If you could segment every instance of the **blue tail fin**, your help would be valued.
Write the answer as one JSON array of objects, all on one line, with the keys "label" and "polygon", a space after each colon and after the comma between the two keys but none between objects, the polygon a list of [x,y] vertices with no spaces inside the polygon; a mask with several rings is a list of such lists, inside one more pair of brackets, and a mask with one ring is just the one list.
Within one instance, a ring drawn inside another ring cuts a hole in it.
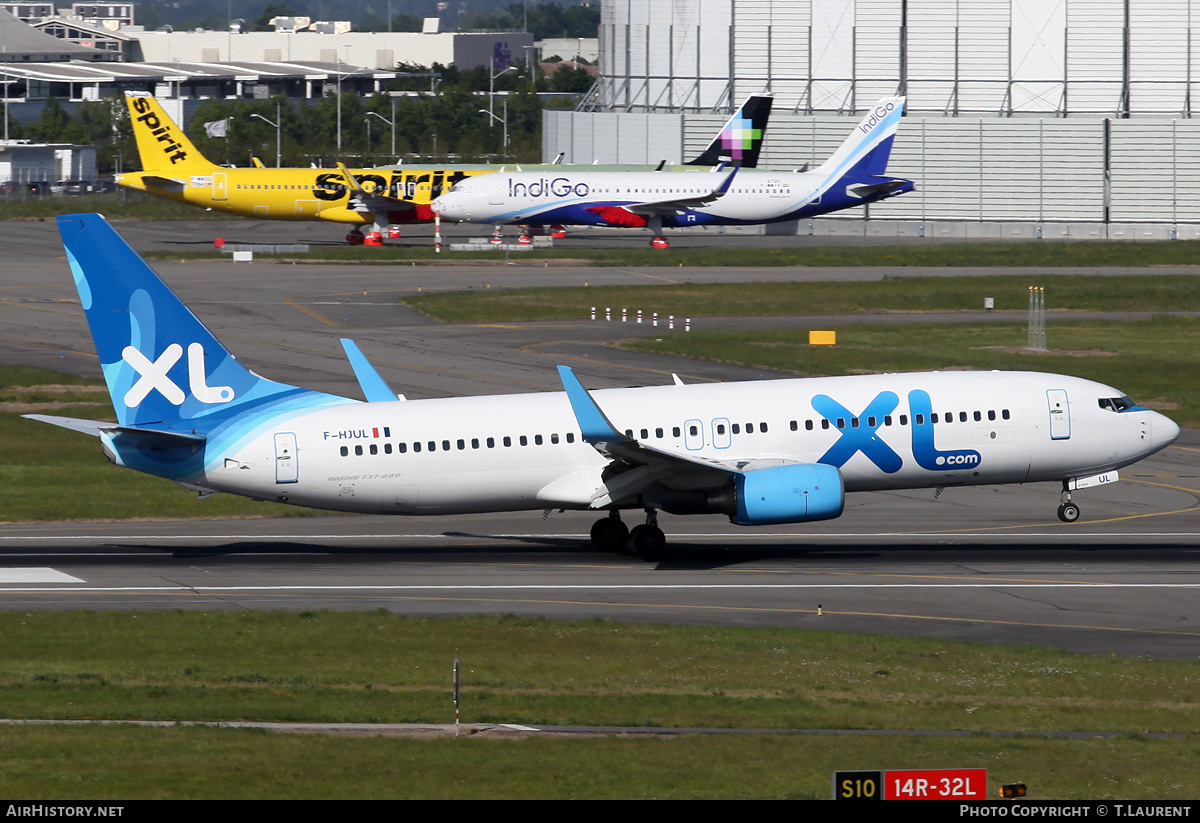
[{"label": "blue tail fin", "polygon": [[902,116],[905,102],[905,97],[882,98],[876,105],[869,109],[863,119],[832,156],[814,171],[828,175],[831,180],[849,176],[877,176],[885,174],[895,134]]},{"label": "blue tail fin", "polygon": [[57,217],[69,263],[92,334],[120,426],[135,427],[186,421],[190,429],[202,433],[238,414],[261,409],[303,408],[352,401],[267,380],[245,369],[202,324],[99,214],[76,214]]}]

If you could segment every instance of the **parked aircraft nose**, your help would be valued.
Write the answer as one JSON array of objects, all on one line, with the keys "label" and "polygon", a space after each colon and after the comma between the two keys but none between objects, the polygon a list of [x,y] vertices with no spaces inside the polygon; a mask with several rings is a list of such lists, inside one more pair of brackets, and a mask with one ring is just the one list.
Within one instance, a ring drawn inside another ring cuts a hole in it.
[{"label": "parked aircraft nose", "polygon": [[431,209],[444,220],[459,221],[470,220],[462,197],[452,193],[448,193],[440,196],[432,202]]},{"label": "parked aircraft nose", "polygon": [[1172,420],[1164,415],[1154,412],[1151,421],[1151,427],[1150,438],[1154,451],[1164,448],[1174,442],[1179,436],[1181,432],[1180,427]]}]

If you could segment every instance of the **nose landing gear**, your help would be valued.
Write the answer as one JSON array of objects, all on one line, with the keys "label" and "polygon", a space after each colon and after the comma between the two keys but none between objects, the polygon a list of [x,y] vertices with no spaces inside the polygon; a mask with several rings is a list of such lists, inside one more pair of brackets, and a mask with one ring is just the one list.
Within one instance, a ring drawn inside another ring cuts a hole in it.
[{"label": "nose landing gear", "polygon": [[1060,507],[1058,507],[1057,514],[1060,520],[1067,523],[1072,523],[1077,521],[1080,516],[1080,508],[1072,502],[1072,497],[1067,481],[1064,481]]}]

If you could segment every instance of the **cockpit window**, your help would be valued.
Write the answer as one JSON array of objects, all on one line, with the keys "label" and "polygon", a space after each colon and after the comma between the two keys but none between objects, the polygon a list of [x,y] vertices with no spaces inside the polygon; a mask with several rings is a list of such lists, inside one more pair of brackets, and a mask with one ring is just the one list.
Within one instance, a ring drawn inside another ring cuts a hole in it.
[{"label": "cockpit window", "polygon": [[1100,408],[1118,413],[1132,409],[1138,408],[1137,404],[1127,396],[1121,396],[1114,398],[1100,398],[1098,401]]}]

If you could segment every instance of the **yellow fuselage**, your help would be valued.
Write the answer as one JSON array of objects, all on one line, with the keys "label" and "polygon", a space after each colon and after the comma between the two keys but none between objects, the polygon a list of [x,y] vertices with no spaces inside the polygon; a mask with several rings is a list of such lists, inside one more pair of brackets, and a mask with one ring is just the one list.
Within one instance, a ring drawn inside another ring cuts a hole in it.
[{"label": "yellow fuselage", "polygon": [[[371,223],[372,215],[349,207],[352,191],[340,170],[295,168],[229,168],[213,166],[184,175],[162,176],[164,172],[134,172],[117,176],[119,185],[176,201],[241,216],[280,220],[323,220],[361,225]],[[351,169],[351,173],[363,188],[410,202],[412,207],[389,210],[389,223],[422,222],[433,218],[427,206],[440,193],[465,177],[497,171],[498,167],[451,166],[443,167],[428,166],[403,169]]]}]

